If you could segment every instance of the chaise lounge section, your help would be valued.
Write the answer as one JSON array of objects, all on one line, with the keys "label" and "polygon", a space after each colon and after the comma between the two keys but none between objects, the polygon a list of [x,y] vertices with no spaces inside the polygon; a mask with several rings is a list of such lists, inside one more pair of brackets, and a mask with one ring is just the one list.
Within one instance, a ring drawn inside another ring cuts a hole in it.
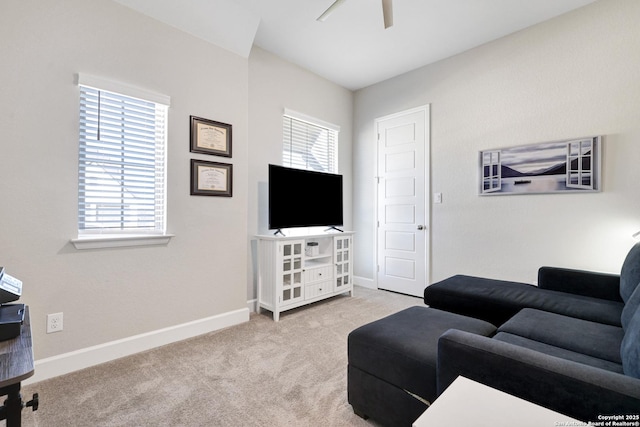
[{"label": "chaise lounge section", "polygon": [[[619,292],[620,276],[611,274],[591,273],[577,270],[543,267],[538,272],[538,286],[515,282],[461,275],[454,276],[429,286],[424,291],[424,301],[428,306],[439,309],[482,319],[499,326],[515,315],[523,308],[532,308],[552,312],[601,323],[620,326],[620,318],[624,305]],[[577,277],[584,277],[583,281]]]},{"label": "chaise lounge section", "polygon": [[624,261],[619,275],[553,267],[541,267],[538,272],[538,286],[515,282],[461,275],[457,275],[426,287],[424,291],[424,302],[430,307],[457,313],[486,320],[498,326],[504,323],[524,308],[532,308],[610,325],[621,326],[621,315],[626,301],[631,295],[640,281],[640,242],[631,248]]}]

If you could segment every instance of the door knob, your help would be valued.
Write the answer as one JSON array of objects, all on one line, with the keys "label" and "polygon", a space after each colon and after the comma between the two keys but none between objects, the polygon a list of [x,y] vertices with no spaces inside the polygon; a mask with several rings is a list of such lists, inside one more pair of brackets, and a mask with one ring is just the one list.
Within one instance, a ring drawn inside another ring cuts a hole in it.
[{"label": "door knob", "polygon": [[419,230],[424,230],[426,227],[423,225],[418,225],[417,228]]}]

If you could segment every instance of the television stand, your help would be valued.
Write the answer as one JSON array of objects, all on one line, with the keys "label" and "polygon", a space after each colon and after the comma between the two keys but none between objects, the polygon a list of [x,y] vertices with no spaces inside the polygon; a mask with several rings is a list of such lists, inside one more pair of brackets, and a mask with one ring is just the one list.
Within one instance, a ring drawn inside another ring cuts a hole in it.
[{"label": "television stand", "polygon": [[257,236],[258,244],[258,313],[263,309],[273,312],[273,320],[278,321],[281,312],[345,293],[353,296],[353,232],[329,233],[302,236]]},{"label": "television stand", "polygon": [[286,237],[284,233],[283,233],[281,229],[277,229],[273,234],[275,235],[273,236],[283,235],[281,236]]}]

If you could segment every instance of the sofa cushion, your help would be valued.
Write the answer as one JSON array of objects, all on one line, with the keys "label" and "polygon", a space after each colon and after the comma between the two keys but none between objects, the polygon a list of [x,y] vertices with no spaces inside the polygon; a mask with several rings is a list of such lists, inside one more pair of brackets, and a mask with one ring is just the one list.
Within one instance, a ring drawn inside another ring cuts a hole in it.
[{"label": "sofa cushion", "polygon": [[626,328],[621,347],[621,356],[623,368],[625,374],[636,378],[640,378],[640,308],[634,314]]},{"label": "sofa cushion", "polygon": [[505,322],[524,308],[534,308],[601,323],[620,326],[622,312],[624,304],[619,302],[543,289],[528,284],[461,275],[457,275],[426,287],[424,294],[424,302],[431,307],[481,319],[492,323],[498,326]]},{"label": "sofa cushion", "polygon": [[534,350],[548,355],[558,357],[567,360],[622,374],[624,369],[621,364],[605,360],[580,353],[546,344],[516,335],[503,332],[498,332],[493,338],[497,340]]},{"label": "sofa cushion", "polygon": [[640,287],[638,285],[627,301],[621,315],[621,322],[623,329],[627,330],[626,329],[631,319],[635,313],[640,307]]},{"label": "sofa cushion", "polygon": [[438,338],[449,329],[453,328],[488,336],[495,332],[495,327],[487,322],[421,306],[415,306],[360,327],[351,332],[348,337],[348,361],[349,365],[431,402],[436,396],[436,367]]},{"label": "sofa cushion", "polygon": [[636,288],[640,283],[640,242],[634,245],[629,252],[626,257],[621,268],[620,279],[620,295],[625,303],[626,303]]},{"label": "sofa cushion", "polygon": [[620,348],[624,334],[623,328],[619,327],[597,323],[534,309],[524,309],[499,328],[497,332],[505,332],[564,349],[621,364]]}]

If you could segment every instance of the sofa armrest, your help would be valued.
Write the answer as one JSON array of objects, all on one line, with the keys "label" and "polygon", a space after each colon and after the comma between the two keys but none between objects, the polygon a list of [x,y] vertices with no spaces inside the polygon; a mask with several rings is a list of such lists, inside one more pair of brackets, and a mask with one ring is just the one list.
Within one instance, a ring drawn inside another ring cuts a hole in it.
[{"label": "sofa armrest", "polygon": [[437,386],[439,395],[460,375],[555,411],[585,421],[598,421],[598,415],[611,414],[621,415],[630,414],[637,415],[640,407],[640,380],[620,374],[566,360],[497,340],[470,333],[452,329],[444,333],[439,339],[437,361]]},{"label": "sofa armrest", "polygon": [[538,287],[549,290],[558,291],[591,297],[621,302],[620,291],[620,276],[616,274],[592,272],[588,271],[544,266],[539,269],[538,274]]}]

